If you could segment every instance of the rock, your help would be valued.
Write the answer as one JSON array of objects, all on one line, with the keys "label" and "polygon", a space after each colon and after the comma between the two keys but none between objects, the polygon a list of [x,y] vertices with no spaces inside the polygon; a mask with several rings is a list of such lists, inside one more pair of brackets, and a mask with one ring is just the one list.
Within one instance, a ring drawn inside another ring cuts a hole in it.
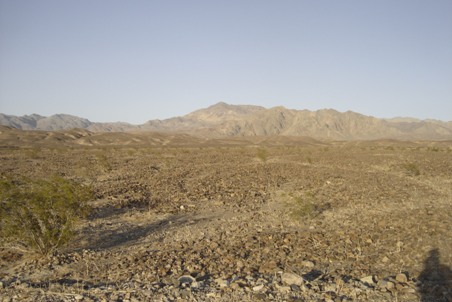
[{"label": "rock", "polygon": [[382,262],[384,263],[388,263],[390,259],[389,258],[385,256],[385,257],[382,258]]},{"label": "rock", "polygon": [[387,290],[393,290],[395,286],[395,284],[393,282],[389,281],[387,281],[385,287]]},{"label": "rock", "polygon": [[300,286],[293,284],[290,286],[290,290],[294,291],[295,292],[300,292],[301,290]]},{"label": "rock", "polygon": [[184,275],[182,276],[178,279],[179,283],[181,286],[187,284],[187,285],[191,285],[192,283],[196,282],[195,278],[191,277],[193,276],[188,275]]},{"label": "rock", "polygon": [[82,300],[84,297],[82,295],[76,294],[78,295],[74,295],[74,299],[78,301]]},{"label": "rock", "polygon": [[275,288],[281,293],[286,293],[290,292],[291,288],[288,286],[280,286],[277,284],[276,283]]},{"label": "rock", "polygon": [[336,284],[326,284],[325,286],[324,284],[323,290],[326,292],[336,292],[337,286],[336,288]]},{"label": "rock", "polygon": [[264,289],[264,285],[262,284],[260,285],[255,286],[251,289],[255,292],[258,292],[263,290]]},{"label": "rock", "polygon": [[377,284],[377,287],[381,289],[386,289],[386,285],[388,281],[383,279],[384,280],[379,280]]},{"label": "rock", "polygon": [[303,284],[303,278],[300,276],[296,274],[292,273],[283,273],[281,277],[282,283],[290,286],[291,285],[298,285],[298,286]]},{"label": "rock", "polygon": [[370,285],[373,285],[375,283],[374,280],[373,276],[367,276],[360,279],[360,281],[364,283],[366,283]]},{"label": "rock", "polygon": [[305,267],[310,268],[314,268],[315,265],[314,262],[306,260],[304,262],[303,260],[301,264]]},{"label": "rock", "polygon": [[395,280],[402,283],[406,283],[408,280],[407,276],[405,276],[407,275],[403,273],[398,273],[400,274],[397,274],[395,279],[397,279]]},{"label": "rock", "polygon": [[276,261],[272,260],[265,263],[259,267],[259,271],[261,274],[270,273],[271,273],[277,270],[278,269]]},{"label": "rock", "polygon": [[188,300],[190,298],[191,294],[192,293],[188,290],[183,290],[180,292],[180,296],[183,300],[184,299]]},{"label": "rock", "polygon": [[413,294],[417,293],[415,292],[417,291],[413,288],[408,287],[404,287],[403,290],[403,292]]},{"label": "rock", "polygon": [[217,285],[221,288],[229,287],[227,286],[229,285],[228,281],[221,278],[218,278],[214,280]]}]

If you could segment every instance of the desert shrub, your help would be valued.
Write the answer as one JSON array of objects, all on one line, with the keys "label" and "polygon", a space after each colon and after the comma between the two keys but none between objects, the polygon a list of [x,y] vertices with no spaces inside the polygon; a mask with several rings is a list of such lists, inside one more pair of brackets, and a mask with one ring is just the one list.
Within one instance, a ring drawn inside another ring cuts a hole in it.
[{"label": "desert shrub", "polygon": [[411,176],[419,176],[420,174],[420,170],[418,166],[416,164],[412,163],[407,163],[402,166],[404,167],[407,174]]},{"label": "desert shrub", "polygon": [[292,211],[292,215],[294,218],[309,217],[314,213],[315,209],[315,205],[310,200],[304,199],[300,197],[296,197],[298,198],[295,198],[295,203],[294,207]]},{"label": "desert shrub", "polygon": [[0,233],[2,237],[2,243],[7,243],[34,250],[44,255],[57,249],[70,241],[73,237],[75,224],[79,219],[89,214],[89,207],[87,203],[93,196],[90,188],[58,177],[45,180],[0,180]]},{"label": "desert shrub", "polygon": [[293,218],[297,219],[302,218],[312,218],[320,214],[323,210],[317,202],[316,202],[314,194],[311,192],[307,192],[302,196],[297,196],[293,198],[294,202],[292,206],[292,211],[291,213]]},{"label": "desert shrub", "polygon": [[104,152],[100,152],[96,154],[96,157],[99,164],[104,170],[108,172],[112,170],[112,167],[108,158]]},{"label": "desert shrub", "polygon": [[268,153],[267,150],[263,149],[258,149],[256,155],[262,162],[266,162],[268,157]]}]

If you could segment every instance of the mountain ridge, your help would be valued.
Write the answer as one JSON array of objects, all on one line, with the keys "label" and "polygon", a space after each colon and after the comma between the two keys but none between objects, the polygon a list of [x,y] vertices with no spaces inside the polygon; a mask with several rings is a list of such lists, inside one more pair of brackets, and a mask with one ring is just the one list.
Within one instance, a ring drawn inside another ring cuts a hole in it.
[{"label": "mountain ridge", "polygon": [[182,116],[174,117],[162,120],[157,119],[148,121],[140,125],[135,125],[123,122],[103,123],[92,122],[87,119],[67,114],[58,114],[47,117],[36,114],[27,115],[20,117],[0,113],[0,124],[11,127],[24,130],[41,130],[52,131],[79,128],[95,132],[119,132],[142,131],[169,132],[182,132],[197,136],[211,138],[253,136],[306,136],[318,139],[337,140],[362,140],[385,139],[416,140],[452,140],[452,121],[442,121],[430,119],[423,120],[407,117],[398,117],[387,119],[373,117],[350,111],[342,112],[332,109],[323,109],[314,111],[290,109],[280,106],[268,108],[252,105],[233,105],[220,102],[209,107],[197,110]]}]

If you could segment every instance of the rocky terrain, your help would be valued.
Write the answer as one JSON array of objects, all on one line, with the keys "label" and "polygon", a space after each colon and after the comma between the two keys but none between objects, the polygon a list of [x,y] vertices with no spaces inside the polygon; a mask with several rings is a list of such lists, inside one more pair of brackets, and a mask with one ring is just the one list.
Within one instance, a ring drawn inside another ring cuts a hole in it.
[{"label": "rocky terrain", "polygon": [[133,125],[126,123],[97,123],[70,115],[61,114],[45,117],[36,114],[20,117],[0,114],[0,125],[26,130],[60,130],[80,128],[95,132],[117,132],[140,131],[168,132],[177,133],[183,132],[200,137],[207,138],[242,137],[247,136],[301,136],[332,140],[363,140],[386,139],[419,140],[452,140],[452,121],[446,122],[434,120],[421,120],[410,118],[381,119],[348,111],[343,113],[330,109],[314,111],[302,110],[293,110],[282,107],[276,107],[268,109],[259,106],[241,105],[231,105],[221,102],[207,108],[198,110],[183,116],[160,120],[151,120],[141,125]]},{"label": "rocky terrain", "polygon": [[95,193],[92,214],[78,226],[76,239],[64,249],[45,257],[3,246],[0,250],[0,301],[452,301],[452,226],[452,142],[415,142],[385,141],[327,143],[304,138],[262,137],[215,140],[198,139],[185,135],[142,133],[134,134],[114,133],[94,134],[85,130],[58,132],[21,131],[3,127],[0,134],[0,177],[41,178],[56,175],[93,185]]}]

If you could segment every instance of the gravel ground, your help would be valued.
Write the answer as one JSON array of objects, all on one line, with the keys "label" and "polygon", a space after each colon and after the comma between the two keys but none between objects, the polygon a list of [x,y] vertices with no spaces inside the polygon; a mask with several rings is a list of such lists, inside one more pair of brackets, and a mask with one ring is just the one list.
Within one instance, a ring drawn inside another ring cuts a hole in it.
[{"label": "gravel ground", "polygon": [[44,257],[3,247],[0,251],[0,301],[448,301],[452,301],[452,143],[404,142],[388,141],[337,143],[287,143],[280,139],[277,144],[240,141],[222,142],[203,142],[161,145],[78,145],[20,145],[0,149],[0,176],[40,178],[56,175],[93,185],[96,197],[90,217],[78,226],[75,240],[62,250]]}]

